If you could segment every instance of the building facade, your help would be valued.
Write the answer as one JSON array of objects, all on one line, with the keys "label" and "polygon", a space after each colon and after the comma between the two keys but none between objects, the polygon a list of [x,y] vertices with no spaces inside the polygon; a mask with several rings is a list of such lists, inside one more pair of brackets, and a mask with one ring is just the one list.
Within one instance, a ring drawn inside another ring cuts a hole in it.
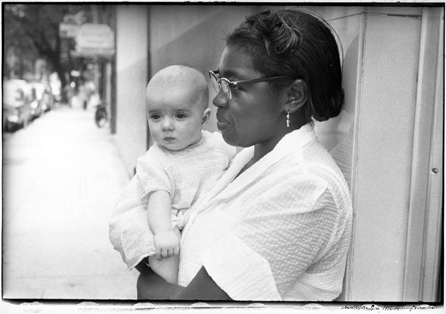
[{"label": "building facade", "polygon": [[[349,301],[436,301],[441,293],[441,236],[442,220],[443,84],[444,7],[412,6],[374,6],[366,7],[344,6],[302,7],[315,11],[328,20],[338,33],[343,47],[345,103],[341,116],[315,126],[318,136],[337,161],[350,184],[354,205],[353,239],[349,256],[344,292],[338,300]],[[130,178],[133,174],[137,158],[145,153],[151,142],[145,115],[145,88],[152,75],[169,64],[184,64],[195,67],[204,73],[217,67],[224,44],[224,36],[242,22],[246,16],[267,7],[262,6],[222,5],[135,5],[116,5],[116,36],[114,125],[116,142]],[[214,114],[213,114],[207,130],[216,131]]]}]

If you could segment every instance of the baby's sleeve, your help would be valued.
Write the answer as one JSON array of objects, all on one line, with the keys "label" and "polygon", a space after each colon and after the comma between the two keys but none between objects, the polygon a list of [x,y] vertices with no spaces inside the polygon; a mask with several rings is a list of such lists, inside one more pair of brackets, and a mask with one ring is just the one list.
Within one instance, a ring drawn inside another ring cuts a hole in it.
[{"label": "baby's sleeve", "polygon": [[149,150],[146,154],[138,159],[137,162],[136,172],[140,179],[142,184],[142,193],[140,197],[143,198],[148,195],[152,192],[161,190],[170,193],[172,186],[171,182],[167,173],[162,164],[162,162],[158,156]]},{"label": "baby's sleeve", "polygon": [[110,217],[109,224],[109,237],[114,249],[120,253],[123,260],[130,269],[136,266],[146,257],[152,254],[155,250],[152,239],[153,239],[147,220],[147,203],[140,199],[142,188],[139,177],[136,174],[121,194],[113,211]]}]

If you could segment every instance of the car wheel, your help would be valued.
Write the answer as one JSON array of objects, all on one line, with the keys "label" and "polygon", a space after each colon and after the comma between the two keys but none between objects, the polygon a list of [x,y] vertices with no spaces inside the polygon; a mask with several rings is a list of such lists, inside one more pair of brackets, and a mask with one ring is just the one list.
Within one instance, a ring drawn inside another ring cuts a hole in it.
[{"label": "car wheel", "polygon": [[5,132],[11,132],[15,130],[16,127],[17,126],[9,121],[6,121],[5,126]]},{"label": "car wheel", "polygon": [[104,110],[100,110],[100,109],[96,111],[95,117],[95,121],[98,127],[101,128],[105,126],[106,126],[108,118],[107,116],[107,112]]}]

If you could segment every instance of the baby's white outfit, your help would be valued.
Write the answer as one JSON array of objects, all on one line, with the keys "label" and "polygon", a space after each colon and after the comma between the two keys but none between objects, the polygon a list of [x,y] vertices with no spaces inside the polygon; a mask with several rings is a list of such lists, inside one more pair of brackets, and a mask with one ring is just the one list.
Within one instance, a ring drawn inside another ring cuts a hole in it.
[{"label": "baby's white outfit", "polygon": [[[172,226],[178,226],[181,231],[187,222],[194,205],[200,194],[210,190],[228,167],[236,152],[235,148],[225,143],[220,133],[211,133],[207,131],[202,131],[202,137],[199,143],[179,151],[171,151],[156,144],[152,145],[145,155],[137,160],[136,174],[123,193],[118,201],[115,211],[124,215],[139,205],[144,204],[145,212],[141,219],[143,223],[148,223],[146,216],[148,198],[152,192],[161,190],[169,193],[171,198],[172,212]],[[155,254],[155,249],[153,241],[153,234],[149,233],[136,235],[126,233],[121,236],[121,240],[127,248],[124,260],[131,268],[141,261],[141,257],[137,257],[139,244],[137,239],[144,237],[146,257]],[[134,230],[139,230],[136,225]]]}]

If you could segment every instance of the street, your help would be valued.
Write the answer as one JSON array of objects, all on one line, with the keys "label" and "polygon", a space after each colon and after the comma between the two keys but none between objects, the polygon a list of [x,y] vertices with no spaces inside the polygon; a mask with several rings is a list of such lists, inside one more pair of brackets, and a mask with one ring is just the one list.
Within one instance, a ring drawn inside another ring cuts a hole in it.
[{"label": "street", "polygon": [[137,270],[129,271],[118,253],[113,250],[108,238],[108,220],[118,196],[129,180],[120,159],[111,134],[108,128],[99,129],[94,122],[94,111],[62,106],[33,121],[29,126],[14,133],[3,135],[3,213],[2,217],[3,299],[43,299],[88,300],[136,299]]}]

